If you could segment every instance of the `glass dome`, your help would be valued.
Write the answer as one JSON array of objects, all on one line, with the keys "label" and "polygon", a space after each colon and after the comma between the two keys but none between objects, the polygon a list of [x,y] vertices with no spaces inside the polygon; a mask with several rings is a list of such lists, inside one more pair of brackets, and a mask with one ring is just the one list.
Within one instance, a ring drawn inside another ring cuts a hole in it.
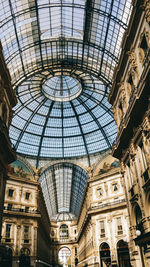
[{"label": "glass dome", "polygon": [[115,69],[120,55],[123,36],[128,24],[132,8],[132,0],[128,0],[124,1],[120,0],[115,1],[103,0],[88,1],[78,0],[42,0],[32,1],[26,0],[0,0],[0,14],[1,18],[0,27],[1,41],[3,46],[4,56],[11,75],[12,83],[18,99],[18,103],[14,110],[14,114],[10,130],[10,138],[17,152],[37,159],[36,167],[38,167],[40,159],[51,158],[66,158],[87,155],[103,151],[111,147],[116,135],[116,129],[110,105],[107,101],[108,92],[111,85]]},{"label": "glass dome", "polygon": [[[43,89],[42,84],[45,79],[51,86],[51,82],[57,82],[58,86],[58,94],[55,98],[60,97],[60,76],[58,75],[51,80],[47,80],[47,76],[49,77],[49,71],[45,71],[40,74],[36,74],[23,83],[17,88],[18,100],[18,104],[14,110],[14,115],[10,129],[10,137],[18,153],[37,157],[38,159],[43,158],[61,158],[74,157],[92,154],[97,152],[106,150],[111,147],[116,135],[116,129],[110,105],[107,100],[108,92],[108,87],[93,76],[76,70],[73,77],[78,77],[78,80],[71,79],[68,71],[64,77],[65,86],[69,84],[73,85],[75,93],[81,93],[76,97],[69,101],[53,101],[49,91],[48,98]],[[73,94],[72,91],[67,91],[66,96],[68,99],[68,94]],[[79,80],[81,84],[77,84]],[[80,88],[82,83],[82,91]]]},{"label": "glass dome", "polygon": [[46,80],[42,86],[43,94],[44,92],[45,96],[51,100],[61,102],[69,101],[75,98],[81,93],[82,89],[82,87],[79,81],[76,79],[70,76],[64,76],[63,74],[61,75],[52,77]]}]

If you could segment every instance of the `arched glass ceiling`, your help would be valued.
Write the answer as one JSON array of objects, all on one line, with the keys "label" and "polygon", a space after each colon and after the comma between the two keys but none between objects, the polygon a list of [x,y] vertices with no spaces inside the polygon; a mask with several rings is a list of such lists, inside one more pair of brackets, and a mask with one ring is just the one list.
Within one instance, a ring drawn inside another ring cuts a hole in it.
[{"label": "arched glass ceiling", "polygon": [[4,50],[5,59],[11,73],[12,81],[14,85],[18,84],[37,71],[41,71],[46,68],[55,69],[59,64],[63,68],[69,65],[70,68],[80,68],[91,72],[109,82],[111,81],[113,74],[114,68],[117,62],[120,52],[121,41],[128,22],[131,11],[131,4],[132,0],[0,0],[1,34],[1,39]]},{"label": "arched glass ceiling", "polygon": [[[50,219],[56,220],[60,220],[63,218],[68,219],[69,218],[74,219],[73,214],[77,218],[79,214],[84,194],[86,184],[88,177],[87,173],[81,168],[79,166],[69,163],[59,163],[61,164],[56,164],[46,169],[41,175],[39,179],[41,185],[47,208]],[[68,217],[67,216],[68,213]]]},{"label": "arched glass ceiling", "polygon": [[18,104],[15,108],[13,121],[10,131],[10,135],[12,142],[19,153],[37,157],[37,166],[40,158],[46,158],[55,157],[59,158],[86,155],[104,150],[110,148],[115,136],[115,127],[110,106],[107,101],[108,89],[112,81],[114,69],[118,61],[120,53],[123,34],[127,27],[131,10],[131,0],[35,0],[0,0],[1,30],[1,39],[4,50],[4,55],[11,74],[12,82],[18,98]]}]

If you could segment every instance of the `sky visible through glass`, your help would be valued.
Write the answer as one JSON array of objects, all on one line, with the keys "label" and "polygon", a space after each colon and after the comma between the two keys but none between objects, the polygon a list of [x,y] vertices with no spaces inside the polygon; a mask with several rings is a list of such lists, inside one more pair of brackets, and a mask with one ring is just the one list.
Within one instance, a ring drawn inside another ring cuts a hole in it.
[{"label": "sky visible through glass", "polygon": [[14,115],[10,130],[10,138],[17,152],[26,155],[36,157],[38,167],[40,159],[47,158],[61,158],[81,156],[99,152],[111,148],[113,142],[116,136],[116,127],[113,118],[111,108],[107,100],[108,92],[112,82],[114,70],[117,63],[121,50],[121,44],[124,32],[126,30],[132,8],[131,4],[132,0],[100,0],[18,0],[0,0],[0,14],[1,18],[0,27],[0,32],[4,55],[7,64],[10,71],[13,87],[17,95],[18,103],[14,109]]}]

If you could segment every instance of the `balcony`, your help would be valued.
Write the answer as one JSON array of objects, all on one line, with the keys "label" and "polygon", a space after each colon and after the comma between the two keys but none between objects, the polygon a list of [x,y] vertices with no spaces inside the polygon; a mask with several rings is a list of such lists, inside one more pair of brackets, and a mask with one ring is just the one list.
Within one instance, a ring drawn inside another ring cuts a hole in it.
[{"label": "balcony", "polygon": [[113,206],[116,205],[121,204],[126,202],[126,200],[125,199],[121,199],[116,201],[105,203],[106,204],[102,204],[95,206],[91,205],[89,209],[88,210],[90,211],[100,209],[105,208],[109,207],[108,208]]},{"label": "balcony", "polygon": [[31,215],[34,216],[36,215],[34,214],[40,215],[39,211],[37,210],[29,210],[25,208],[26,209],[22,208],[14,208],[7,206],[8,207],[4,206],[4,214],[8,214],[6,213],[11,214],[9,213],[17,215],[25,213],[23,214],[27,214],[31,216]]},{"label": "balcony", "polygon": [[77,242],[76,238],[72,238],[68,239],[70,238],[66,239],[54,238],[52,238],[51,241],[55,243],[60,243],[67,244],[65,243],[69,244],[76,243]]}]

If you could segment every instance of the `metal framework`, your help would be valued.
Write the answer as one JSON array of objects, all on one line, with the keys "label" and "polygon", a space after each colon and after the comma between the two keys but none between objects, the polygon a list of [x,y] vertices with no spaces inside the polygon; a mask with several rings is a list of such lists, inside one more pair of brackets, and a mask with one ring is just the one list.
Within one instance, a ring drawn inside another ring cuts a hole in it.
[{"label": "metal framework", "polygon": [[42,173],[40,177],[40,181],[44,196],[49,215],[51,219],[56,220],[71,220],[76,218],[79,214],[85,190],[85,187],[88,177],[87,173],[80,167],[70,163],[60,163],[52,166],[48,168]]},{"label": "metal framework", "polygon": [[60,0],[0,0],[1,30],[1,39],[4,51],[4,55],[10,71],[13,85],[18,97],[18,103],[14,110],[14,116],[10,131],[10,135],[12,142],[18,153],[32,156],[37,158],[37,168],[40,158],[61,158],[88,155],[105,150],[111,146],[116,134],[116,130],[110,106],[107,101],[108,90],[112,80],[114,69],[117,63],[120,54],[122,37],[127,26],[131,10],[131,0]]},{"label": "metal framework", "polygon": [[[90,167],[90,154],[104,151],[110,148],[116,136],[116,128],[110,105],[107,98],[112,81],[114,72],[121,50],[121,44],[124,32],[126,30],[132,9],[132,0],[0,0],[0,33],[5,59],[11,75],[12,83],[18,99],[18,103],[14,109],[14,114],[10,130],[10,138],[18,153],[36,158],[36,165],[38,169],[40,159],[80,157],[87,155]],[[65,213],[78,215],[82,197],[87,177],[86,173],[77,166],[60,164],[45,170],[40,179],[50,216],[63,214],[63,219]]]}]

